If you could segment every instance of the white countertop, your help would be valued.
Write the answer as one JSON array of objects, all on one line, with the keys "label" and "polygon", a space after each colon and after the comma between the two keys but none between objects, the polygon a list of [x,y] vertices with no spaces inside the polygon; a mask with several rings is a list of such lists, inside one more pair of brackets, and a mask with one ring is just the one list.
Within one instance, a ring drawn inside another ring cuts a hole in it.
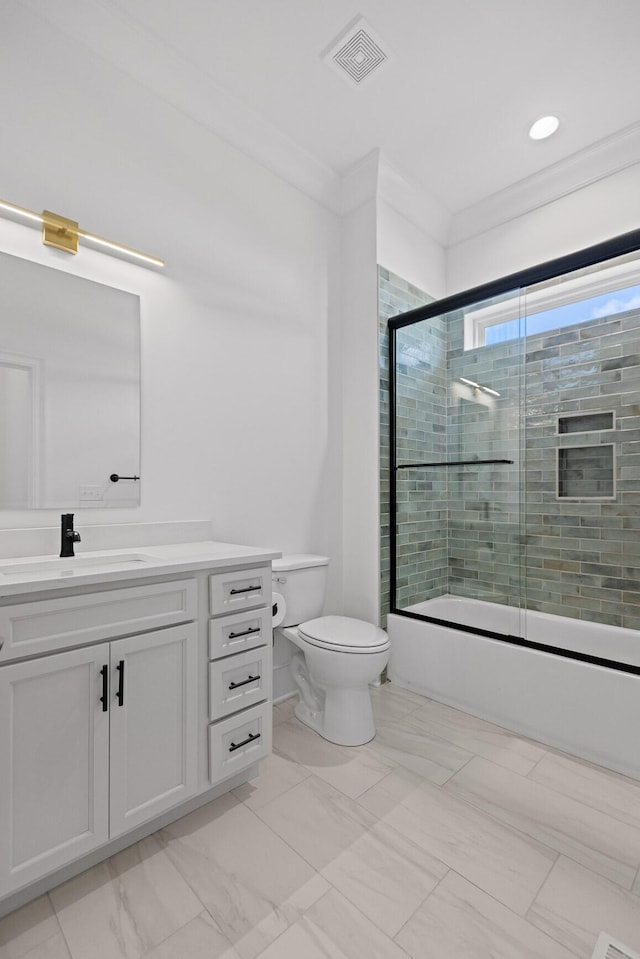
[{"label": "white countertop", "polygon": [[144,578],[170,575],[201,570],[264,563],[280,557],[281,553],[277,551],[212,541],[201,541],[190,543],[83,552],[79,548],[74,558],[61,558],[57,556],[34,556],[0,560],[0,597],[14,596],[41,591],[121,581],[133,581]]}]

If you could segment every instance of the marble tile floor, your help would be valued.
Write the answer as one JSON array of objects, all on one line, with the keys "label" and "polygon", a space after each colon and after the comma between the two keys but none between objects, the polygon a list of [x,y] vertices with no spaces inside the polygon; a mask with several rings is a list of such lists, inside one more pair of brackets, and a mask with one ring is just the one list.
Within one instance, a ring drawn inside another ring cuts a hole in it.
[{"label": "marble tile floor", "polygon": [[292,700],[274,708],[274,750],[258,778],[59,887],[0,921],[0,959],[363,959],[589,959],[601,930],[640,952],[640,783],[550,749],[450,708],[388,684],[372,691],[378,731],[375,741],[357,750],[331,745],[296,721]]}]

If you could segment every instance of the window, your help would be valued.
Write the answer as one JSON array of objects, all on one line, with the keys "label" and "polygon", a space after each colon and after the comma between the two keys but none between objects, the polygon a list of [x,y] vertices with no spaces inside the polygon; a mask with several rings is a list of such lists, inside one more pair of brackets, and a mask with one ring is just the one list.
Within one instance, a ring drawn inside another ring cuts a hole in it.
[{"label": "window", "polygon": [[500,302],[466,312],[464,318],[464,338],[465,350],[492,345],[588,322],[597,319],[640,308],[640,263],[635,259],[606,268],[596,267],[557,281],[553,281],[510,294]]}]

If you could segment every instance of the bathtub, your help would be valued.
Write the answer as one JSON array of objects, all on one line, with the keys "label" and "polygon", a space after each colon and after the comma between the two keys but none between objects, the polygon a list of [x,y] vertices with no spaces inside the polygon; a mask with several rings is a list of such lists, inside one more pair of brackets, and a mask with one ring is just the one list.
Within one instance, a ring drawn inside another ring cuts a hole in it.
[{"label": "bathtub", "polygon": [[[453,596],[443,596],[407,608],[409,615],[389,614],[388,631],[391,642],[389,678],[398,685],[493,722],[534,739],[640,780],[640,632],[536,612],[525,612],[499,604]],[[454,621],[468,627],[526,638],[526,646],[415,618],[420,615]],[[535,648],[535,643],[556,648],[557,652]]]}]

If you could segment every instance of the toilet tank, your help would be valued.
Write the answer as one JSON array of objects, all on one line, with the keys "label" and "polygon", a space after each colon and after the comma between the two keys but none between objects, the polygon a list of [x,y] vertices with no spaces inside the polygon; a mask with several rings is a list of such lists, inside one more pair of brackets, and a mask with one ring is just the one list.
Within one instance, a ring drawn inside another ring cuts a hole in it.
[{"label": "toilet tank", "polygon": [[292,626],[320,616],[323,606],[326,588],[327,569],[329,561],[328,557],[308,554],[283,555],[283,557],[272,562],[272,581],[273,591],[282,594],[286,604],[286,614],[282,626]]}]

